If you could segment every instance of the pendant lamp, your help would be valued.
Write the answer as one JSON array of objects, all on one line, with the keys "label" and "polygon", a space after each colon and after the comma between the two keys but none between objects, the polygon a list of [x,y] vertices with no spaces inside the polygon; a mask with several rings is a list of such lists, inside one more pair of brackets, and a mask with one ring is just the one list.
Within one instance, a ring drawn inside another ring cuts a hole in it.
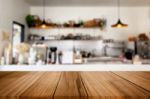
[{"label": "pendant lamp", "polygon": [[112,25],[113,28],[119,28],[128,27],[128,25],[123,23],[120,18],[120,0],[118,0],[118,19],[117,23]]},{"label": "pendant lamp", "polygon": [[43,0],[43,20],[40,26],[40,28],[46,29],[44,28],[49,28],[49,27],[46,22],[45,19],[45,0]]}]

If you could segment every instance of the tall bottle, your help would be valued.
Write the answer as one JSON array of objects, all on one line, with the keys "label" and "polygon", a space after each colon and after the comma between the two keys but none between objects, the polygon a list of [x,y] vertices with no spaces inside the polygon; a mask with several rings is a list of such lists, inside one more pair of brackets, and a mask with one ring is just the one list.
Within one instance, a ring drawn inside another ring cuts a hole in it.
[{"label": "tall bottle", "polygon": [[57,60],[57,47],[52,47],[50,48],[51,54],[51,62],[52,64],[56,64]]}]

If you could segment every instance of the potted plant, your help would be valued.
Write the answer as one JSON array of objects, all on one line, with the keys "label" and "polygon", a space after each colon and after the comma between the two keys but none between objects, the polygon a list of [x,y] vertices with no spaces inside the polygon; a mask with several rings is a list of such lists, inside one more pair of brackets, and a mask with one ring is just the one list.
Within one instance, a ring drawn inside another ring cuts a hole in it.
[{"label": "potted plant", "polygon": [[29,15],[26,16],[26,19],[25,17],[28,27],[33,27],[34,25],[34,16],[29,14]]}]

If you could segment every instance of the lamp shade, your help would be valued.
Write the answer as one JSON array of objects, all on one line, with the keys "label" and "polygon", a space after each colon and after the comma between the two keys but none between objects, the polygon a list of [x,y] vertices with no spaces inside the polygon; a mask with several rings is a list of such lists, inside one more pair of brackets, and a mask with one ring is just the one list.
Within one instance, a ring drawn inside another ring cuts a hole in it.
[{"label": "lamp shade", "polygon": [[50,27],[46,24],[45,19],[43,19],[41,26],[40,24],[40,28],[46,29],[44,28],[48,28]]},{"label": "lamp shade", "polygon": [[117,23],[112,25],[113,28],[121,28],[128,27],[128,25],[121,22],[120,18]]},{"label": "lamp shade", "polygon": [[123,23],[120,19],[120,0],[117,0],[118,2],[117,1],[118,5],[118,19],[117,23],[112,25],[113,28],[121,28],[128,27],[128,25]]},{"label": "lamp shade", "polygon": [[43,0],[43,20],[39,27],[40,28],[44,29],[49,28],[49,27],[46,22],[45,19],[45,0]]}]

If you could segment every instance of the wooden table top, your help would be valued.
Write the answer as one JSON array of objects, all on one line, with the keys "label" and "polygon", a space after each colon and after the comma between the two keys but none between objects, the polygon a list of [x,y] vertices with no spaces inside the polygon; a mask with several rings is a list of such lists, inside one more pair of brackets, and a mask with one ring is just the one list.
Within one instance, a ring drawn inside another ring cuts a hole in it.
[{"label": "wooden table top", "polygon": [[0,72],[0,99],[150,99],[150,72]]}]

